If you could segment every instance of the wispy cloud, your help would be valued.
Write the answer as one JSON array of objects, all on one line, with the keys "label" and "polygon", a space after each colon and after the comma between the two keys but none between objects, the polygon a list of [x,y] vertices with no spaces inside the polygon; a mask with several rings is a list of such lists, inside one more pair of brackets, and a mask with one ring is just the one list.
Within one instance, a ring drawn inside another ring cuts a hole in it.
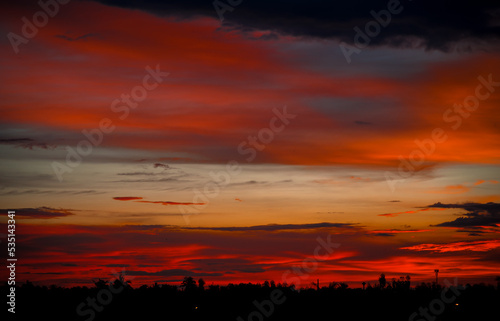
[{"label": "wispy cloud", "polygon": [[441,244],[422,244],[406,247],[402,247],[401,249],[416,251],[429,251],[441,253],[450,252],[466,251],[483,252],[491,250],[500,247],[500,240],[486,240],[482,241],[460,242]]},{"label": "wispy cloud", "polygon": [[404,214],[413,214],[415,213],[428,211],[435,210],[443,210],[445,209],[437,208],[423,208],[425,209],[412,210],[401,212],[392,213],[378,214],[378,216],[393,217],[395,217]]},{"label": "wispy cloud", "polygon": [[114,200],[124,201],[137,200],[141,200],[144,198],[140,197],[129,196],[125,197],[113,197]]},{"label": "wispy cloud", "polygon": [[26,219],[46,219],[59,218],[74,215],[71,211],[75,211],[68,209],[59,209],[47,207],[39,207],[37,208],[29,208],[7,209],[1,209],[0,212],[5,212],[14,210],[17,216]]},{"label": "wispy cloud", "polygon": [[143,203],[157,204],[166,205],[164,206],[175,205],[203,205],[206,203],[200,203],[184,202],[164,201],[149,201],[143,200],[143,197],[128,196],[126,197],[113,197],[114,200],[125,201],[131,201]]},{"label": "wispy cloud", "polygon": [[434,231],[430,229],[422,229],[416,230],[418,229],[410,230],[390,229],[386,229],[388,230],[372,230],[368,232],[370,234],[376,236],[396,236],[397,234],[416,233],[420,233]]},{"label": "wispy cloud", "polygon": [[72,37],[64,35],[55,35],[56,38],[58,38],[69,41],[77,41],[85,39],[96,36],[95,34],[89,33],[90,34],[86,34],[76,37]]},{"label": "wispy cloud", "polygon": [[154,168],[159,168],[168,169],[171,167],[167,164],[161,163],[155,163],[153,164]]},{"label": "wispy cloud", "polygon": [[434,190],[429,193],[444,194],[460,194],[468,192],[472,188],[462,185],[464,184],[459,184],[455,185],[450,185],[445,187],[445,188],[438,190]]},{"label": "wispy cloud", "polygon": [[430,191],[430,193],[443,194],[460,194],[469,192],[471,189],[482,184],[488,183],[493,184],[498,184],[498,181],[494,180],[479,180],[474,183],[464,184],[448,185],[441,189]]},{"label": "wispy cloud", "polygon": [[168,277],[172,276],[176,276],[183,277],[187,275],[194,277],[205,277],[210,276],[214,277],[218,276],[222,276],[225,274],[221,273],[196,272],[192,271],[183,269],[169,269],[167,270],[163,270],[154,272],[150,272],[137,270],[127,270],[127,274],[133,276],[164,276],[162,277],[168,276]]},{"label": "wispy cloud", "polygon": [[261,225],[242,227],[185,227],[185,229],[207,230],[228,231],[269,231],[292,230],[304,230],[308,229],[329,228],[339,228],[352,229],[361,227],[357,224],[351,223],[332,223],[325,222],[321,223],[299,224],[275,224]]},{"label": "wispy cloud", "polygon": [[473,184],[475,185],[473,186],[477,186],[485,183],[497,184],[500,183],[496,180],[479,180]]},{"label": "wispy cloud", "polygon": [[165,206],[176,205],[203,205],[206,203],[201,203],[183,202],[165,201],[137,201],[135,202],[145,203],[156,204],[160,204]]},{"label": "wispy cloud", "polygon": [[33,139],[29,138],[14,138],[10,139],[0,139],[0,144],[7,145],[11,145],[17,147],[29,149],[33,150],[34,148],[47,149],[52,149],[56,148],[56,145],[44,143],[45,142],[39,142]]}]

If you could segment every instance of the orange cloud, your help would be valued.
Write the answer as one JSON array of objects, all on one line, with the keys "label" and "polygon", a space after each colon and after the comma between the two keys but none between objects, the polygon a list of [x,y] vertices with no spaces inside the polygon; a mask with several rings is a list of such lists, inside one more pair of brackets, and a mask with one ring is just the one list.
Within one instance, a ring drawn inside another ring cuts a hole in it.
[{"label": "orange cloud", "polygon": [[402,214],[414,214],[414,213],[427,211],[434,210],[446,210],[442,208],[424,208],[426,209],[413,210],[401,212],[394,213],[378,214],[378,216],[393,217],[395,217]]},{"label": "orange cloud", "polygon": [[473,184],[470,185],[470,187],[463,184],[451,185],[447,186],[443,189],[431,191],[428,193],[445,194],[460,194],[465,193],[470,191],[472,187],[480,185],[485,183],[498,184],[498,181],[494,180],[479,180]]},{"label": "orange cloud", "polygon": [[480,185],[485,183],[488,182],[492,184],[498,184],[499,182],[495,180],[478,180],[475,184],[474,182],[474,186]]},{"label": "orange cloud", "polygon": [[463,184],[459,184],[455,185],[450,185],[445,187],[444,189],[431,191],[428,193],[445,194],[460,194],[468,192],[472,188],[462,185]]}]

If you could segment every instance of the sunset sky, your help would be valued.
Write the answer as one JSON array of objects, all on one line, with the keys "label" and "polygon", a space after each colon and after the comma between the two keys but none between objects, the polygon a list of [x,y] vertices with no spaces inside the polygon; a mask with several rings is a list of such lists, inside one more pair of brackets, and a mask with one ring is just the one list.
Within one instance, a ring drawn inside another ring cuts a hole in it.
[{"label": "sunset sky", "polygon": [[[426,1],[231,1],[179,1],[72,1],[54,2],[44,9],[35,1],[10,2],[0,14],[0,157],[1,259],[6,257],[7,210],[16,210],[17,280],[67,286],[92,284],[92,279],[111,278],[113,272],[124,270],[135,286],[157,282],[178,284],[186,275],[219,284],[272,280],[308,286],[319,277],[322,285],[341,280],[359,288],[362,281],[375,283],[382,272],[389,280],[408,274],[417,282],[434,280],[434,269],[439,269],[441,279],[493,283],[500,269],[500,4],[480,0],[468,4]],[[329,239],[339,246],[319,260],[314,250]],[[308,273],[298,273],[294,267],[305,265]]]}]

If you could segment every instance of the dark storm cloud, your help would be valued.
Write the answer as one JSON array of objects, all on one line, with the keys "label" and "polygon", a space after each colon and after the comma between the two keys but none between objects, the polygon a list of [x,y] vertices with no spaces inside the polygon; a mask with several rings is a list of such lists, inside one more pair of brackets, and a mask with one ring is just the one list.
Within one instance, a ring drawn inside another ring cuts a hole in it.
[{"label": "dark storm cloud", "polygon": [[195,227],[171,225],[126,225],[125,228],[132,230],[142,231],[155,229],[168,231],[197,230],[220,231],[236,232],[241,231],[269,231],[302,230],[310,229],[333,228],[356,229],[360,229],[361,225],[354,223],[332,223],[325,222],[321,223],[299,224],[274,224],[250,226],[232,227]]},{"label": "dark storm cloud", "polygon": [[163,270],[155,272],[137,271],[127,271],[127,275],[134,276],[168,276],[166,277],[175,276],[184,276],[188,275],[194,277],[218,276],[223,276],[223,273],[201,273],[193,272],[188,270],[180,269],[170,269],[168,270]]},{"label": "dark storm cloud", "polygon": [[252,226],[242,227],[192,227],[194,228],[186,227],[182,228],[185,229],[210,230],[227,231],[268,231],[291,230],[316,229],[317,228],[355,228],[359,227],[355,224],[347,223],[329,223],[323,222],[325,223],[299,224],[273,224]]},{"label": "dark storm cloud", "polygon": [[88,233],[76,233],[64,235],[62,234],[56,235],[32,235],[34,237],[22,243],[20,249],[24,252],[31,253],[41,249],[48,252],[53,252],[51,251],[72,255],[80,255],[86,253],[95,253],[102,248],[107,239],[105,235],[100,236]]},{"label": "dark storm cloud", "polygon": [[167,164],[161,163],[154,163],[153,166],[155,168],[159,168],[168,169],[171,167]]},{"label": "dark storm cloud", "polygon": [[224,269],[231,270],[232,272],[255,273],[260,273],[265,272],[264,265],[256,263],[246,259],[236,258],[212,258],[208,259],[191,259],[187,261],[197,266],[201,270],[210,272],[224,270]]},{"label": "dark storm cloud", "polygon": [[102,194],[105,192],[99,192],[95,190],[61,190],[63,191],[55,190],[47,190],[31,189],[17,190],[13,190],[7,191],[0,193],[1,196],[14,195],[38,194],[49,194],[62,195],[66,194],[73,195],[96,194]]},{"label": "dark storm cloud", "polygon": [[[276,33],[286,35],[331,39],[338,39],[352,45],[355,32],[353,28],[357,26],[364,30],[365,23],[374,19],[370,11],[378,12],[388,8],[388,0],[378,1],[361,0],[355,1],[323,1],[319,0],[299,1],[279,1],[247,0],[224,13],[223,26],[237,31],[246,32],[260,29],[271,31],[272,39]],[[485,0],[452,2],[423,0],[415,1],[401,0],[400,5],[404,8],[400,13],[392,15],[390,23],[380,31],[378,35],[372,38],[370,45],[387,45],[395,47],[419,46],[431,49],[450,50],[456,42],[467,40],[478,41],[498,41],[500,37],[499,15],[500,2]],[[144,1],[134,0],[100,0],[100,2],[108,5],[147,11],[160,16],[173,16],[179,18],[190,18],[204,16],[219,18],[212,0],[197,0],[189,1],[175,0],[171,1],[149,0]],[[226,4],[226,0],[219,1]]]},{"label": "dark storm cloud", "polygon": [[89,34],[91,33],[76,37],[71,37],[64,35],[56,35],[55,37],[65,40],[70,41],[76,41],[84,39],[95,36],[94,34]]},{"label": "dark storm cloud", "polygon": [[39,148],[42,149],[53,149],[57,146],[54,145],[41,142],[38,142],[33,139],[29,138],[13,138],[11,139],[0,139],[0,144],[7,145],[12,145],[16,147],[19,147],[29,149]]},{"label": "dark storm cloud", "polygon": [[467,212],[460,217],[452,221],[441,223],[434,226],[449,227],[465,227],[494,226],[500,222],[500,204],[498,203],[489,202],[485,204],[479,203],[450,204],[437,203],[427,207],[465,209]]},{"label": "dark storm cloud", "polygon": [[388,233],[374,233],[376,234],[371,234],[375,236],[388,237],[392,237],[396,236],[396,234]]},{"label": "dark storm cloud", "polygon": [[71,210],[65,209],[58,209],[47,207],[39,207],[37,208],[30,208],[8,209],[1,209],[0,211],[4,212],[11,211],[15,211],[15,216],[27,219],[47,219],[63,217],[74,215]]}]

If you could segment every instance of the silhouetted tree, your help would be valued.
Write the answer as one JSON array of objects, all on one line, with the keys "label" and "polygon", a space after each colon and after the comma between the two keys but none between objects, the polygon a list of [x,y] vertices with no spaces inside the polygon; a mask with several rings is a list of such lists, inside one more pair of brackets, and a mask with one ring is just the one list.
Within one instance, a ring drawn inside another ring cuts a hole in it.
[{"label": "silhouetted tree", "polygon": [[196,281],[191,277],[184,277],[184,279],[181,284],[181,287],[184,288],[185,291],[194,291],[192,290],[196,289]]},{"label": "silhouetted tree", "polygon": [[113,281],[113,284],[114,288],[119,288],[124,287],[122,288],[129,290],[133,288],[129,285],[132,283],[130,280],[126,280],[125,278],[125,274],[123,271],[119,273],[118,278]]},{"label": "silhouetted tree", "polygon": [[381,274],[379,278],[379,282],[380,286],[382,289],[385,288],[385,287],[387,283],[385,276],[385,274]]},{"label": "silhouetted tree", "polygon": [[108,282],[99,278],[98,281],[93,281],[93,282],[95,285],[97,289],[104,289],[108,287]]},{"label": "silhouetted tree", "polygon": [[411,285],[411,278],[408,274],[405,278],[405,287],[408,289],[410,289]]},{"label": "silhouetted tree", "polygon": [[206,284],[204,280],[201,278],[198,280],[198,286],[201,291],[205,290],[204,289],[204,285]]},{"label": "silhouetted tree", "polygon": [[[140,285],[127,291],[113,293],[113,302],[100,311],[94,310],[98,320],[149,320],[164,319],[167,312],[169,320],[234,320],[241,316],[247,317],[251,312],[248,307],[254,308],[249,304],[255,301],[263,306],[267,305],[264,300],[269,300],[272,291],[270,281],[267,288],[259,284],[245,283],[207,286],[202,296],[200,288],[206,285],[201,279],[197,282],[188,276],[182,282],[183,288],[193,292],[186,293],[173,284]],[[316,320],[325,318],[343,320],[368,320],[373,318],[374,311],[381,310],[384,316],[383,321],[405,320],[414,313],[420,313],[419,306],[431,313],[427,307],[443,292],[433,283],[422,283],[409,290],[405,290],[410,280],[409,276],[394,279],[394,288],[392,282],[387,282],[382,292],[379,285],[374,288],[368,283],[363,282],[366,286],[366,291],[348,288],[345,282],[333,282],[317,291],[310,288],[298,292],[293,290],[292,286],[276,285],[286,296],[286,301],[276,309],[277,313],[272,316],[272,320]],[[22,300],[30,307],[16,310],[16,316],[20,315],[19,320],[37,320],[41,311],[55,302],[61,305],[51,313],[50,321],[85,320],[85,318],[75,318],[75,307],[87,302],[87,298],[107,299],[106,295],[95,288],[79,287],[67,288],[51,285],[41,286],[29,283],[21,285]],[[460,304],[447,304],[440,320],[468,321],[473,320],[490,320],[492,315],[497,315],[500,292],[492,285],[477,284],[464,287],[453,287],[448,296],[458,290],[461,294],[455,301]],[[110,282],[99,280],[93,282],[97,287],[109,286]],[[7,290],[7,285],[0,284],[0,291]],[[115,282],[128,282],[118,277]],[[332,309],[331,301],[335,302],[337,308]],[[388,302],[393,303],[390,308],[385,308]],[[414,320],[425,320],[417,316]],[[490,282],[500,280],[491,278]],[[88,303],[83,309],[91,307]]]},{"label": "silhouetted tree", "polygon": [[208,286],[209,290],[210,291],[215,293],[220,291],[220,287],[221,286],[212,284]]}]

